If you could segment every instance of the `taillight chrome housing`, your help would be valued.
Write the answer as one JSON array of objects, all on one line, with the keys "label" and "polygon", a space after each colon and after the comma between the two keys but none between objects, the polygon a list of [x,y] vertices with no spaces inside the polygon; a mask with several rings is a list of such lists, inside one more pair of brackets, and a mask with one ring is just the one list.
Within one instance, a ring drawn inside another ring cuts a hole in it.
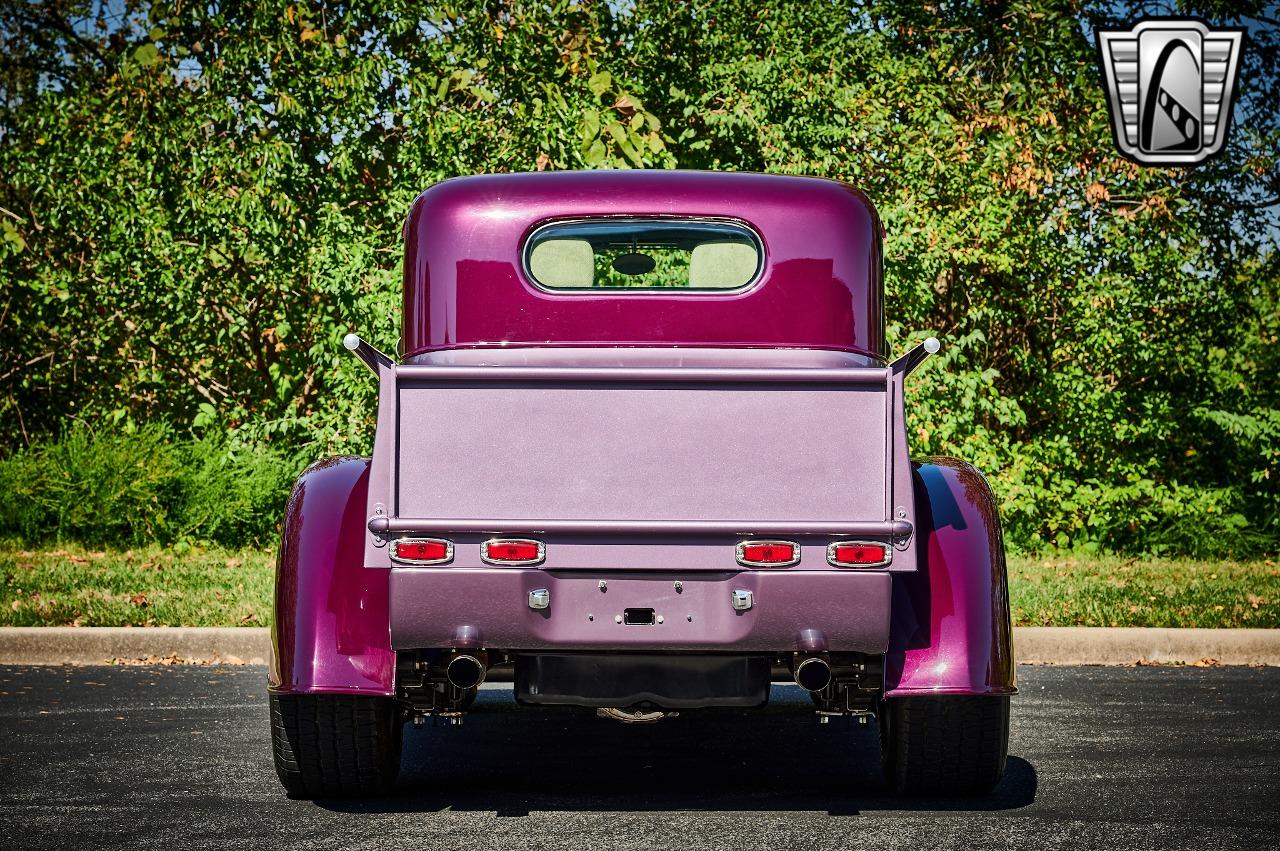
[{"label": "taillight chrome housing", "polygon": [[453,542],[444,539],[426,538],[405,538],[394,541],[391,550],[392,561],[402,564],[413,565],[431,565],[444,564],[452,561],[454,553]]},{"label": "taillight chrome housing", "polygon": [[481,545],[481,558],[485,563],[506,566],[523,566],[539,564],[545,560],[545,545],[541,541],[526,539],[493,538],[486,541]]},{"label": "taillight chrome housing", "polygon": [[827,553],[828,564],[838,567],[873,568],[890,565],[892,558],[892,547],[886,543],[865,541],[839,541],[828,544]]},{"label": "taillight chrome housing", "polygon": [[763,540],[742,541],[736,545],[736,556],[738,564],[749,567],[783,567],[797,564],[800,560],[801,550],[796,543],[784,541]]}]

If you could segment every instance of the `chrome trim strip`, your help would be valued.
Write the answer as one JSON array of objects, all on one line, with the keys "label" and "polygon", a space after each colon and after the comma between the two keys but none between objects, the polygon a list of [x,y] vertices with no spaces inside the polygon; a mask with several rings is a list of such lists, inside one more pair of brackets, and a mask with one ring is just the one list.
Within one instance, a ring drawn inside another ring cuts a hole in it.
[{"label": "chrome trim strip", "polygon": [[550,534],[607,535],[623,534],[725,536],[737,537],[770,535],[787,536],[818,536],[829,537],[847,535],[892,538],[904,538],[912,534],[913,526],[908,520],[842,521],[834,520],[800,521],[668,520],[619,520],[611,519],[589,520],[538,519],[414,518],[376,516],[368,521],[368,529],[375,534],[418,533],[487,533],[497,535],[546,535]]}]

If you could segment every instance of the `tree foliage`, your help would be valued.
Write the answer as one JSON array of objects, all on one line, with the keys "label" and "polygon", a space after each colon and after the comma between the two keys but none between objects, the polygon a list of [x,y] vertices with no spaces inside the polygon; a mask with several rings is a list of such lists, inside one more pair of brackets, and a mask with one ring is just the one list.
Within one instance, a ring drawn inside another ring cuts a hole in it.
[{"label": "tree foliage", "polygon": [[[242,443],[297,447],[309,454],[368,447],[373,385],[337,342],[354,327],[388,350],[398,335],[400,225],[415,194],[454,174],[566,168],[707,168],[823,175],[855,182],[876,201],[886,224],[887,309],[896,350],[931,332],[948,341],[940,361],[913,380],[911,435],[916,453],[957,453],[988,471],[1002,497],[1013,543],[1195,553],[1276,549],[1280,511],[1277,208],[1280,191],[1280,22],[1261,4],[1225,2],[1178,10],[1057,2],[832,3],[543,2],[420,4],[396,0],[261,3],[116,0],[12,0],[0,7],[0,254],[5,282],[0,330],[0,431],[11,448],[57,433],[69,417],[129,430],[153,420]],[[1114,151],[1091,35],[1095,25],[1127,23],[1145,11],[1183,11],[1249,27],[1236,123],[1226,155],[1195,169],[1143,169]]]}]

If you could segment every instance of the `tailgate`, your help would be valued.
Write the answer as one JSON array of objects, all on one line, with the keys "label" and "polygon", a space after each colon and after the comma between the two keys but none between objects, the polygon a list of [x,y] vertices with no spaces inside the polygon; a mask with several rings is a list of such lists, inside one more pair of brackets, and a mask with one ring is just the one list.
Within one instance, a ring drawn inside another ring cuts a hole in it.
[{"label": "tailgate", "polygon": [[387,567],[386,539],[403,534],[438,535],[456,541],[455,566],[480,568],[479,543],[494,534],[535,536],[547,542],[546,569],[737,569],[731,545],[747,537],[781,537],[801,543],[803,568],[825,568],[825,545],[841,538],[898,539],[892,569],[910,569],[911,488],[901,410],[901,379],[888,369],[619,368],[394,366],[382,370],[379,421],[369,493],[370,534],[366,565]]}]

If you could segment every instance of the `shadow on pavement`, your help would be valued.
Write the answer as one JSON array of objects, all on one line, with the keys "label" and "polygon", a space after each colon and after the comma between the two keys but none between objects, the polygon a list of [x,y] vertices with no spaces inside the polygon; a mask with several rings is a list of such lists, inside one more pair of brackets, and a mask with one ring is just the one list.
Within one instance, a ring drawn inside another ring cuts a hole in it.
[{"label": "shadow on pavement", "polygon": [[988,811],[1022,808],[1036,800],[1037,774],[1033,764],[1010,755],[1003,780],[989,796],[968,798],[903,798],[890,795],[880,775],[878,734],[874,723],[862,727],[845,718],[820,726],[799,689],[775,689],[768,709],[756,712],[703,710],[648,725],[624,725],[580,709],[517,708],[507,692],[485,691],[463,727],[407,727],[402,771],[396,794],[379,800],[318,800],[323,808],[343,812],[436,812],[445,810],[494,812],[500,816],[523,816],[532,811],[820,811],[839,816],[879,810]]}]

